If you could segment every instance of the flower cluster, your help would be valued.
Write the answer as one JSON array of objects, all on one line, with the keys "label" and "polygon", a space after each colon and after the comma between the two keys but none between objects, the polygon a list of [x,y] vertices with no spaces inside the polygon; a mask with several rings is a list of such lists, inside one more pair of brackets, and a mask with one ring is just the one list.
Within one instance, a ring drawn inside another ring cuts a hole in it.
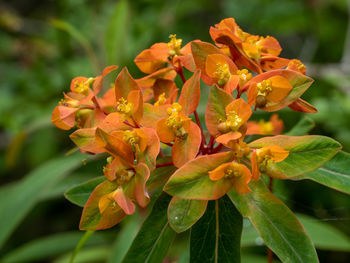
[{"label": "flower cluster", "polygon": [[[171,175],[162,190],[178,198],[202,200],[212,200],[220,198],[233,188],[241,195],[250,191],[249,185],[250,179],[258,180],[262,173],[272,176],[268,171],[275,163],[284,161],[289,156],[289,151],[278,145],[268,145],[257,148],[245,142],[246,135],[252,134],[269,135],[282,134],[283,122],[274,113],[269,121],[249,121],[253,112],[258,109],[269,112],[274,112],[286,107],[300,112],[311,113],[317,111],[313,106],[300,98],[312,83],[312,79],[306,76],[305,66],[298,60],[278,57],[282,49],[277,40],[271,36],[263,37],[244,32],[235,22],[234,18],[229,18],[210,28],[210,33],[215,45],[197,40],[192,41],[183,46],[182,40],[171,34],[169,43],[157,43],[140,53],[134,60],[138,68],[148,75],[139,79],[134,79],[124,67],[115,79],[114,85],[105,91],[103,87],[103,78],[119,67],[115,66],[106,67],[101,75],[93,78],[78,77],[72,80],[70,91],[53,111],[52,122],[60,129],[67,130],[77,127],[70,137],[83,153],[95,154],[104,153],[108,155],[103,172],[106,180],[96,187],[85,205],[80,225],[80,229],[105,229],[117,224],[127,215],[134,213],[136,203],[141,207],[146,207],[150,200],[148,182],[152,175],[152,171],[160,167],[171,166],[175,172]],[[202,88],[211,88],[205,113],[205,124],[207,131],[203,127],[197,112],[201,92],[201,80],[205,83]],[[176,85],[175,78],[181,81],[181,85]]]}]

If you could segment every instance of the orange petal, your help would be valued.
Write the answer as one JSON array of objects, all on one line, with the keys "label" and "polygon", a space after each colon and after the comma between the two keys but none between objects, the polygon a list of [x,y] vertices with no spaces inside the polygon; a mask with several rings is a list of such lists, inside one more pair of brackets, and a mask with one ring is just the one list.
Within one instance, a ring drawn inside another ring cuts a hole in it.
[{"label": "orange petal", "polygon": [[209,175],[210,179],[214,181],[219,180],[224,177],[226,169],[230,167],[232,163],[230,162],[231,163],[226,163],[222,164],[213,170],[211,171],[209,171]]},{"label": "orange petal", "polygon": [[242,119],[242,123],[245,123],[250,117],[252,113],[252,111],[250,105],[247,103],[241,98],[237,99],[236,99],[226,106],[226,110],[225,108],[226,113],[228,113],[231,111],[232,111],[236,112],[238,116]]},{"label": "orange petal", "polygon": [[273,102],[278,102],[284,99],[289,93],[292,88],[293,88],[288,79],[285,78],[277,75],[270,78],[269,79],[272,83],[272,92],[267,95],[267,99]]},{"label": "orange petal", "polygon": [[122,188],[118,188],[117,190],[113,192],[113,197],[115,201],[123,210],[126,214],[130,215],[134,213],[135,211],[135,206],[133,202],[125,195]]},{"label": "orange petal", "polygon": [[168,127],[166,123],[167,119],[165,118],[161,119],[157,122],[156,128],[158,136],[161,142],[168,143],[173,142],[175,139],[175,135],[172,129]]},{"label": "orange petal", "polygon": [[131,91],[130,91],[127,98],[128,102],[132,103],[133,105],[133,113],[132,117],[135,122],[139,124],[142,119],[143,115],[143,99],[142,92],[139,90],[133,90]]},{"label": "orange petal", "polygon": [[239,132],[228,132],[228,133],[218,136],[216,139],[217,142],[222,144],[226,146],[227,147],[231,148],[231,144],[236,140],[242,137],[242,134]]},{"label": "orange petal", "polygon": [[277,56],[281,53],[282,49],[279,43],[274,37],[269,36],[261,40],[256,43],[258,46],[262,48],[261,52],[266,53],[276,56]]},{"label": "orange petal", "polygon": [[232,92],[238,87],[239,81],[240,80],[238,75],[231,75],[230,79],[229,80],[225,85],[224,88],[225,92],[226,92],[232,96]]},{"label": "orange petal", "polygon": [[274,129],[273,133],[275,134],[273,135],[278,135],[282,133],[284,126],[283,121],[280,119],[279,119],[277,114],[273,114],[270,118],[270,122],[272,123]]},{"label": "orange petal", "polygon": [[56,106],[52,114],[52,117],[51,122],[57,127],[63,130],[68,130],[75,126],[75,114],[78,110],[78,108],[72,108],[64,106]]},{"label": "orange petal", "polygon": [[247,193],[251,191],[249,187],[248,188],[248,184],[250,181],[252,176],[250,170],[244,165],[239,163],[242,175],[237,177],[233,177],[233,186],[239,194],[243,194]]}]

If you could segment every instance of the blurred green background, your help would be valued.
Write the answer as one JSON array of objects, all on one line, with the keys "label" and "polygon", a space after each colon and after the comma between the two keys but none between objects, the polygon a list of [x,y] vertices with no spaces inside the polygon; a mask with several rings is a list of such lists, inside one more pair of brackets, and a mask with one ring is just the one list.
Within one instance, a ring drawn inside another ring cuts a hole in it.
[{"label": "blurred green background", "polygon": [[[76,76],[94,76],[100,73],[103,67],[111,64],[126,66],[135,78],[143,76],[133,63],[134,57],[141,51],[156,42],[168,42],[168,34],[175,33],[186,42],[196,39],[210,42],[209,27],[228,17],[233,17],[244,30],[253,34],[272,35],[279,40],[283,49],[282,57],[301,59],[307,66],[309,75],[316,81],[303,97],[318,108],[319,114],[309,116],[317,123],[312,133],[330,136],[342,143],[345,151],[350,152],[350,2],[345,0],[188,0],[141,0],[135,1],[85,0],[47,0],[13,0],[0,2],[0,198],[3,203],[14,194],[6,196],[10,190],[27,180],[27,175],[53,158],[60,157],[74,146],[68,137],[70,132],[60,131],[50,123],[51,112],[62,96],[62,92],[69,89],[70,80]],[[29,204],[19,201],[13,210],[24,212],[8,232],[0,252],[3,262],[65,262],[81,236],[78,227],[81,210],[63,198],[63,193],[70,187],[101,174],[102,163],[94,162],[47,184],[42,180],[44,191]],[[306,214],[317,219],[309,223],[316,234],[325,222],[331,227],[328,241],[323,235],[316,242],[321,262],[350,262],[350,200],[348,196],[309,181],[289,182],[277,182],[275,194],[295,212]],[[89,249],[81,252],[77,262],[119,262],[118,256],[113,257],[110,248],[114,246],[114,254],[122,255],[139,225],[138,216],[133,216],[120,226],[93,235],[88,244]],[[258,238],[243,246],[244,262],[264,262],[265,249]],[[186,262],[187,254],[181,254],[187,245],[186,233],[173,244],[166,262]],[[285,131],[289,130],[303,115],[287,109],[279,114],[285,123]],[[256,117],[268,119],[268,115],[260,112]],[[50,179],[51,170],[45,170],[44,177]]]}]

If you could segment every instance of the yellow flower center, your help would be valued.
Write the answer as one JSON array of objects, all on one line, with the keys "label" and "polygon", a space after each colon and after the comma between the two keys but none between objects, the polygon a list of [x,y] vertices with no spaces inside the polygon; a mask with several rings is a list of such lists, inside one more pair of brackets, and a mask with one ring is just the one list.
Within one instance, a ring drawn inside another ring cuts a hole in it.
[{"label": "yellow flower center", "polygon": [[225,170],[224,175],[225,178],[229,178],[238,177],[242,175],[242,173],[240,165],[237,163],[233,163]]},{"label": "yellow flower center", "polygon": [[182,106],[178,103],[174,102],[176,103],[173,103],[171,107],[167,108],[167,113],[170,117],[173,113],[177,112],[178,113],[182,111]]},{"label": "yellow flower center", "polygon": [[226,84],[229,79],[231,75],[229,68],[229,65],[225,63],[226,64],[220,65],[222,64],[216,64],[217,68],[214,74],[218,79],[218,84],[221,85],[221,86]]},{"label": "yellow flower center", "polygon": [[242,120],[235,111],[230,111],[227,115],[226,125],[233,131],[237,131],[240,127],[242,124]]},{"label": "yellow flower center", "polygon": [[135,174],[136,173],[132,170],[120,170],[122,171],[118,171],[116,175],[116,182],[121,186],[122,186],[131,180],[131,179]]},{"label": "yellow flower center", "polygon": [[116,111],[123,114],[127,117],[129,117],[131,115],[133,108],[133,104],[129,102],[125,99],[122,96],[117,103]]},{"label": "yellow flower center", "polygon": [[263,81],[258,83],[257,86],[258,90],[258,94],[256,95],[260,96],[258,95],[267,96],[272,90],[272,84],[271,80],[267,79],[268,80],[263,80]]},{"label": "yellow flower center", "polygon": [[273,157],[270,149],[266,149],[262,150],[258,150],[257,155],[257,161],[259,166],[259,170],[262,172],[266,172],[267,167],[270,162],[273,162],[272,157]]},{"label": "yellow flower center", "polygon": [[240,81],[244,83],[244,84],[252,78],[252,74],[250,73],[249,72],[247,69],[243,69],[241,70],[237,70],[236,74],[239,75],[240,79]]},{"label": "yellow flower center", "polygon": [[166,121],[166,125],[172,129],[177,137],[182,137],[186,135],[186,132],[184,128],[183,127],[183,121],[179,113],[182,109],[182,106],[178,103],[173,103],[171,107],[167,109],[167,113],[169,116]]},{"label": "yellow flower center", "polygon": [[158,99],[155,103],[154,105],[156,106],[163,105],[165,104],[166,100],[165,93],[163,93],[159,95]]},{"label": "yellow flower center", "polygon": [[170,41],[168,43],[168,47],[170,48],[169,55],[173,56],[178,55],[180,55],[180,51],[182,43],[182,39],[178,39],[176,38],[176,34],[171,34],[170,36],[169,34]]},{"label": "yellow flower center", "polygon": [[264,120],[260,120],[259,123],[260,132],[263,134],[273,134],[274,128],[272,123],[270,122],[265,122]]},{"label": "yellow flower center", "polygon": [[136,150],[135,148],[138,144],[140,139],[135,131],[131,131],[128,130],[124,131],[123,141],[124,141],[131,145],[131,146],[134,152]]}]

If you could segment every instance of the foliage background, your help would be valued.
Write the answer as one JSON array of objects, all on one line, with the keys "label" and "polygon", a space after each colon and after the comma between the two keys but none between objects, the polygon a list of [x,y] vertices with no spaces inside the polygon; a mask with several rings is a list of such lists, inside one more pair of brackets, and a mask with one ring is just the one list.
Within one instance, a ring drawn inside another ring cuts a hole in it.
[{"label": "foliage background", "polygon": [[[134,77],[142,76],[133,63],[134,57],[142,50],[157,42],[167,42],[169,33],[175,33],[186,42],[197,39],[211,42],[208,31],[210,26],[227,17],[234,17],[245,31],[255,34],[275,36],[281,43],[284,57],[301,59],[307,66],[309,75],[316,81],[303,97],[318,108],[319,114],[310,116],[317,124],[311,133],[330,136],[341,142],[345,151],[350,152],[350,36],[349,19],[350,3],[345,0],[251,0],[247,1],[233,0],[141,0],[137,1],[83,0],[67,1],[14,0],[0,3],[0,192],[1,202],[8,201],[5,194],[7,189],[24,179],[26,174],[48,161],[65,153],[73,147],[68,137],[69,132],[60,131],[50,124],[51,112],[64,92],[68,90],[70,81],[75,76],[95,76],[103,66],[111,64],[127,66]],[[52,246],[57,252],[34,259],[27,255],[27,262],[64,262],[79,239],[78,226],[81,209],[64,199],[63,192],[75,184],[100,175],[102,163],[94,162],[79,169],[51,186],[20,223],[0,251],[4,255],[23,245],[43,237],[64,237],[65,242],[56,240]],[[275,194],[294,211],[315,217],[319,223],[325,221],[350,237],[350,198],[344,194],[333,191],[310,181],[288,182],[278,181]],[[119,239],[130,240],[140,221],[134,217],[124,224],[123,230],[118,226],[97,236],[90,243],[90,254],[81,262],[105,262],[109,255],[112,242],[121,251],[126,250],[114,238],[119,235]],[[341,249],[324,247],[318,250],[321,262],[350,262],[349,244]],[[256,240],[255,244],[244,248],[244,254],[251,257],[247,262],[259,261],[266,249]],[[167,262],[175,262],[178,249],[183,251],[187,244],[185,235],[179,237],[170,250]],[[280,112],[287,131],[300,119],[301,114],[286,110]],[[57,247],[64,243],[68,246],[58,251]],[[261,113],[258,117],[267,119],[268,115]],[[16,209],[21,210],[21,203]]]}]

